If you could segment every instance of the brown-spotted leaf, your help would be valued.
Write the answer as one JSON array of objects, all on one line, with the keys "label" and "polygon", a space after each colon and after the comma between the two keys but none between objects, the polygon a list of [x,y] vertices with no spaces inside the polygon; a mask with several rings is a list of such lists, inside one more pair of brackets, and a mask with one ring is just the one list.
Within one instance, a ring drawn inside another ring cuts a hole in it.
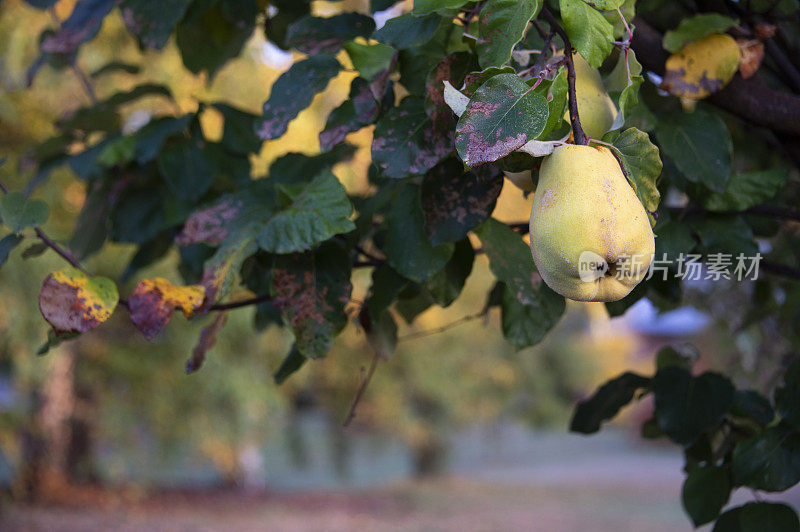
[{"label": "brown-spotted leaf", "polygon": [[336,335],[347,324],[343,306],[349,301],[352,286],[350,281],[351,265],[347,251],[337,243],[331,242],[322,245],[314,252],[278,256],[275,262],[270,290],[274,303],[280,310],[284,320],[294,331],[297,348],[302,355],[309,358],[318,358],[326,355],[330,348]]},{"label": "brown-spotted leaf", "polygon": [[204,266],[203,275],[200,283],[203,288],[205,298],[202,306],[198,309],[201,313],[205,312],[215,303],[229,294],[233,287],[233,282],[245,259],[257,251],[254,230],[244,231],[235,238],[229,239],[219,247],[212,257],[205,262]]},{"label": "brown-spotted leaf", "polygon": [[763,43],[757,40],[737,39],[737,43],[739,47],[741,57],[739,61],[739,71],[742,77],[747,79],[755,75],[761,64],[764,58],[765,48]]},{"label": "brown-spotted leaf", "polygon": [[111,316],[119,300],[118,290],[113,281],[104,277],[89,277],[78,269],[70,267],[52,273],[45,279],[39,298],[40,311],[47,322],[53,327],[57,334],[82,333],[97,327]]},{"label": "brown-spotted leaf", "polygon": [[472,167],[497,160],[515,151],[542,133],[548,121],[549,108],[545,97],[539,92],[534,90],[515,74],[505,73],[490,77],[472,96],[466,110],[459,119],[456,131],[455,143],[459,155],[467,166]]},{"label": "brown-spotted leaf", "polygon": [[188,374],[198,371],[204,362],[208,351],[215,345],[218,333],[227,321],[227,312],[218,312],[212,322],[201,330],[200,337],[197,344],[193,350],[191,356],[187,362],[185,372]]},{"label": "brown-spotted leaf", "polygon": [[153,278],[140,281],[129,299],[130,318],[135,325],[149,341],[156,336],[170,320],[175,309],[181,309],[187,318],[191,317],[203,304],[205,292],[203,286],[176,286],[163,278]]},{"label": "brown-spotted leaf", "polygon": [[196,211],[188,218],[180,234],[176,237],[175,242],[182,247],[198,243],[205,243],[213,245],[219,244],[225,240],[229,234],[230,229],[229,225],[236,217],[242,207],[242,201],[234,197],[228,197],[213,206]]},{"label": "brown-spotted leaf", "polygon": [[421,200],[427,234],[434,246],[448,242],[455,242],[465,237],[467,233],[487,220],[493,210],[503,185],[502,175],[494,165],[487,165],[465,172],[462,164],[457,158],[453,157],[442,162],[426,174],[421,187]]},{"label": "brown-spotted leaf", "polygon": [[702,99],[722,89],[732,78],[739,67],[740,54],[739,47],[736,42],[731,36],[724,34],[713,34],[688,44],[678,52],[669,57],[666,63],[666,71],[662,82],[661,88],[676,96],[691,99]]}]

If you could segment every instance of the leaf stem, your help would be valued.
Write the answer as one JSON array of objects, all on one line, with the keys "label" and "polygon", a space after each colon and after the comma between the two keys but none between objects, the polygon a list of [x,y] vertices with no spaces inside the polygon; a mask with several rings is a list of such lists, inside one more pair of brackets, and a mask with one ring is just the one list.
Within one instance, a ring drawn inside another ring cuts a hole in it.
[{"label": "leaf stem", "polygon": [[576,145],[588,145],[588,139],[583,129],[579,118],[575,85],[576,83],[576,76],[573,58],[573,49],[569,38],[566,32],[558,23],[547,7],[543,7],[541,12],[553,31],[559,35],[564,43],[564,48],[567,70],[568,94],[568,106],[574,141]]}]

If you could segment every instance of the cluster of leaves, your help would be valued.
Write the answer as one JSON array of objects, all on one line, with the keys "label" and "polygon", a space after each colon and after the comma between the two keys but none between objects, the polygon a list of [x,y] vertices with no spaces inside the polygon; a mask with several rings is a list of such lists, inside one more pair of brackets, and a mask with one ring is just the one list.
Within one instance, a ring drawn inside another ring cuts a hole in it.
[{"label": "cluster of leaves", "polygon": [[655,374],[649,377],[627,372],[603,384],[594,395],[578,404],[571,423],[571,431],[587,434],[598,432],[603,422],[611,419],[632,400],[653,396],[654,414],[641,427],[642,436],[648,439],[665,438],[683,448],[686,476],[682,491],[682,504],[696,527],[715,521],[714,531],[751,530],[758,528],[779,531],[798,530],[800,522],[794,510],[785,504],[760,501],[749,503],[722,511],[728,503],[732,492],[741,487],[768,492],[785,491],[800,482],[800,361],[794,363],[785,374],[783,386],[776,388],[772,402],[757,391],[737,389],[727,377],[710,370],[694,376],[691,371],[691,357],[668,346],[657,353]]},{"label": "cluster of leaves", "polygon": [[[757,215],[766,202],[792,201],[786,186],[788,161],[761,147],[776,141],[769,132],[754,142],[743,124],[703,103],[691,114],[648,82],[635,51],[636,24],[651,24],[650,33],[670,29],[657,51],[671,51],[737,24],[731,17],[701,15],[654,0],[557,0],[417,0],[411,12],[399,14],[377,30],[374,13],[392,7],[394,1],[371,0],[369,12],[344,12],[325,18],[315,15],[308,0],[175,0],[162,6],[143,0],[123,0],[118,7],[125,24],[143,49],[162,49],[173,36],[187,70],[212,75],[239,53],[254,31],[262,31],[275,46],[305,54],[276,80],[259,116],[217,101],[201,102],[196,112],[157,116],[135,131],[122,127],[125,105],[144,96],[172,97],[167,87],[151,83],[102,98],[57,122],[59,134],[33,150],[36,167],[27,191],[7,194],[0,203],[0,216],[12,233],[0,242],[0,261],[31,230],[73,265],[48,277],[39,296],[42,313],[55,330],[50,343],[96,328],[119,306],[129,312],[133,323],[149,340],[157,336],[178,308],[188,317],[255,304],[257,330],[274,323],[291,329],[297,341],[274,377],[282,382],[310,358],[324,357],[348,319],[353,268],[373,268],[367,301],[357,305],[358,322],[380,357],[390,356],[397,341],[397,319],[411,323],[425,308],[450,305],[460,294],[478,253],[485,253],[497,281],[485,308],[500,307],[503,333],[517,349],[538,344],[564,313],[565,300],[542,284],[517,225],[506,225],[490,217],[508,172],[529,172],[534,183],[541,159],[569,138],[570,61],[557,48],[572,48],[604,75],[603,82],[618,112],[611,130],[595,142],[611,146],[655,227],[657,257],[692,253],[754,256],[757,238],[775,237],[781,226]],[[722,377],[692,377],[686,367],[665,367],[652,379],[627,375],[604,391],[616,404],[646,388],[656,395],[659,430],[682,445],[693,445],[705,433],[714,459],[694,460],[704,468],[719,467],[733,485],[778,487],[738,472],[726,455],[743,445],[734,435],[721,443],[710,436],[733,433],[729,414],[738,396]],[[343,70],[357,70],[348,98],[332,112],[319,136],[319,155],[290,153],[274,161],[265,176],[255,176],[249,159],[267,141],[283,137],[290,123]],[[94,37],[117,0],[79,0],[69,18],[41,34],[41,56],[29,73],[31,81],[43,65],[81,72],[76,60],[81,45]],[[46,221],[47,207],[27,197],[56,167],[65,165],[86,183],[87,197],[67,250],[47,239],[38,227]],[[80,262],[108,242],[131,243],[138,247],[119,283],[134,279],[138,271],[178,247],[182,287],[161,279],[141,279],[127,299],[119,299],[116,282],[82,272]],[[331,170],[355,154],[347,135],[373,127],[369,196],[349,195]],[[680,304],[682,285],[675,275],[643,282],[624,300],[606,305],[614,316],[645,296],[664,309]],[[697,421],[686,397],[697,379],[700,387],[724,388],[713,416]],[[759,295],[775,314],[789,315],[794,299],[779,296],[782,284],[765,281]],[[225,318],[219,317],[204,332],[186,370],[197,370]],[[221,113],[225,127],[219,141],[206,138],[200,124],[205,112]],[[774,426],[763,415],[748,427],[753,437],[790,429],[782,422]],[[698,516],[695,505],[708,506],[692,488],[687,509],[695,521],[714,519],[720,510]],[[593,428],[614,412],[593,413],[581,407],[578,425]],[[137,66],[110,63],[91,76],[137,73]],[[753,462],[770,454],[773,445],[752,446]],[[739,510],[740,523],[769,510]],[[657,57],[640,57],[653,73],[660,69]],[[55,0],[27,0],[38,9],[51,8]],[[669,194],[681,198],[678,204],[659,201]],[[767,17],[754,2],[752,17]],[[792,447],[786,454],[795,462],[800,451]],[[786,390],[798,384],[787,377]]]}]

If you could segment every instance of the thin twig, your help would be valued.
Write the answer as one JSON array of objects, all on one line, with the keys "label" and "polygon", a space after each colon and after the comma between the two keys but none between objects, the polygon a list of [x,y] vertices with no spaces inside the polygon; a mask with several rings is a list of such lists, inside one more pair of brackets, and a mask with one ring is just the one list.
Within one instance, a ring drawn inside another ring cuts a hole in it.
[{"label": "thin twig", "polygon": [[376,370],[380,357],[378,351],[375,351],[372,358],[369,369],[364,374],[364,370],[362,367],[362,381],[357,391],[356,395],[343,424],[344,427],[348,427],[355,417],[356,409],[362,398]]},{"label": "thin twig", "polygon": [[417,331],[398,338],[398,342],[426,337],[432,335],[441,333],[470,321],[484,317],[485,313],[483,312],[476,313],[464,316],[452,322],[438,328],[422,331]]},{"label": "thin twig", "polygon": [[269,294],[263,294],[261,295],[246,299],[237,301],[212,305],[208,310],[215,311],[222,311],[234,309],[252,305],[260,304],[271,300],[272,296]]},{"label": "thin twig", "polygon": [[573,49],[569,38],[566,32],[558,23],[547,7],[543,7],[541,12],[553,31],[559,35],[564,43],[564,50],[567,68],[568,96],[568,105],[574,141],[576,145],[588,145],[588,139],[583,129],[579,118],[575,85],[576,83],[576,76],[573,58]]},{"label": "thin twig", "polygon": [[71,64],[72,69],[81,83],[84,89],[92,104],[97,104],[99,100],[93,87],[88,77],[84,71],[79,67],[74,60]]}]

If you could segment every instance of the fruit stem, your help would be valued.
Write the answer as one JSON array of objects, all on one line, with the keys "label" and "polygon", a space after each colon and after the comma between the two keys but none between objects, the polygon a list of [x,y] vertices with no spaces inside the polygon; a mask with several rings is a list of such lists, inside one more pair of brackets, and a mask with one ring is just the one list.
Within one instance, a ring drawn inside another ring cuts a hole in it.
[{"label": "fruit stem", "polygon": [[542,7],[541,13],[550,26],[562,39],[564,43],[564,50],[567,69],[568,95],[568,106],[574,141],[576,145],[588,145],[589,141],[583,129],[579,118],[575,86],[576,82],[575,68],[573,58],[573,49],[567,33],[558,23],[550,11],[546,7]]}]

